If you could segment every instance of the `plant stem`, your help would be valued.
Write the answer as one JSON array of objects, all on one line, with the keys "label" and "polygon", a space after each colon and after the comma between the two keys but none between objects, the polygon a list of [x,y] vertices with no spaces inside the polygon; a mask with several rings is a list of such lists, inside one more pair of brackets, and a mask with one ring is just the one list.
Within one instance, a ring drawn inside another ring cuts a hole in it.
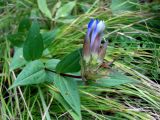
[{"label": "plant stem", "polygon": [[[80,78],[78,79],[82,78],[82,76],[72,75],[73,74],[60,73],[60,75],[68,77],[76,78]],[[58,72],[45,68],[45,70],[56,73]]]}]

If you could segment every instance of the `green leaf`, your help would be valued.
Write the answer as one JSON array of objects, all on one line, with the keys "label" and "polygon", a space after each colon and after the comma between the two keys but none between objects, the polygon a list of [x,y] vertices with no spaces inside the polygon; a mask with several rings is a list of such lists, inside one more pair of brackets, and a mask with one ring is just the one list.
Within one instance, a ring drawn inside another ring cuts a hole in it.
[{"label": "green leaf", "polygon": [[18,28],[18,32],[24,32],[28,31],[31,25],[31,22],[29,18],[27,17],[26,17],[22,19],[20,23]]},{"label": "green leaf", "polygon": [[133,79],[119,72],[113,71],[115,72],[111,72],[109,76],[105,78],[100,79],[96,81],[96,85],[106,87],[116,86],[129,83],[136,83],[140,81],[138,81]]},{"label": "green leaf", "polygon": [[69,78],[65,77],[65,78],[57,74],[56,74],[54,78],[54,81],[55,85],[59,90],[61,94],[66,101],[76,113],[79,117],[81,120],[81,116],[80,103],[80,99],[78,90],[76,81],[71,78]]},{"label": "green leaf", "polygon": [[42,35],[41,37],[40,31],[39,24],[35,21],[33,22],[28,34],[26,41],[24,42],[23,51],[23,55],[25,59],[29,61],[29,60],[33,60],[38,59],[41,57],[43,50],[44,49]]},{"label": "green leaf", "polygon": [[[45,66],[47,77],[47,81],[50,82],[54,82],[54,77],[55,73],[53,72],[51,72],[51,71],[55,71],[56,66],[59,62],[61,60],[57,59],[52,59],[48,60],[45,64]],[[50,72],[49,70],[50,70],[51,70]],[[48,69],[48,70],[47,70],[47,69]]]},{"label": "green leaf", "polygon": [[81,67],[80,64],[81,50],[79,49],[75,51],[66,56],[60,61],[56,67],[56,71],[59,73],[65,73],[74,72],[78,72],[79,71]]},{"label": "green leaf", "polygon": [[18,76],[16,80],[15,80],[13,84],[10,88],[10,89],[17,86],[21,85],[25,85],[34,84],[43,83],[45,81],[46,77],[46,73],[44,69],[44,65],[40,60],[36,60],[34,61],[33,61],[28,64],[27,65]]},{"label": "green leaf", "polygon": [[21,48],[17,48],[16,50],[15,48],[15,53],[12,60],[10,65],[10,69],[11,71],[20,67],[21,67],[27,63],[27,61],[25,61],[24,57],[23,59],[23,49]]},{"label": "green leaf", "polygon": [[57,65],[60,61],[59,59],[51,59],[47,61],[45,65],[46,68],[50,70],[55,71],[55,69]]},{"label": "green leaf", "polygon": [[46,82],[54,82],[54,77],[56,73],[49,71],[45,70],[46,74]]},{"label": "green leaf", "polygon": [[68,112],[69,112],[71,116],[72,116],[74,120],[81,120],[79,116],[72,110],[70,109],[72,109],[70,105],[66,102],[62,96],[62,95],[59,94],[52,90],[50,90],[51,93],[58,102],[62,104],[62,105],[67,111]]},{"label": "green leaf", "polygon": [[76,2],[74,1],[70,2],[69,2],[58,9],[57,13],[56,11],[55,19],[57,19],[61,17],[66,17],[70,15],[72,10],[76,4]]},{"label": "green leaf", "polygon": [[12,44],[13,46],[17,46],[18,47],[22,46],[25,40],[25,34],[23,33],[16,33],[14,34],[8,35],[7,38]]},{"label": "green leaf", "polygon": [[52,15],[49,9],[48,9],[46,0],[37,0],[38,4],[38,6],[41,12],[47,16],[48,18],[52,19]]},{"label": "green leaf", "polygon": [[137,10],[138,4],[138,0],[112,0],[111,6],[110,7],[112,11],[114,14],[118,14],[125,11],[133,11]]},{"label": "green leaf", "polygon": [[46,32],[42,34],[43,42],[46,46],[50,44],[54,39],[56,36],[60,31],[60,29],[56,28],[58,29],[51,30],[53,31]]}]

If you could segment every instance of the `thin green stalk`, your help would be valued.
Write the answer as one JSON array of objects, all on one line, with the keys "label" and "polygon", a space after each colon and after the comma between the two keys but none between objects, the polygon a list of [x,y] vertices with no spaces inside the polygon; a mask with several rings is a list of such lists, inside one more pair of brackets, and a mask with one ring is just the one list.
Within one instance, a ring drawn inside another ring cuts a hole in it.
[{"label": "thin green stalk", "polygon": [[41,100],[44,111],[44,115],[43,115],[45,118],[45,115],[47,120],[51,120],[48,110],[49,109],[46,104],[42,91],[40,87],[38,85],[38,89]]}]

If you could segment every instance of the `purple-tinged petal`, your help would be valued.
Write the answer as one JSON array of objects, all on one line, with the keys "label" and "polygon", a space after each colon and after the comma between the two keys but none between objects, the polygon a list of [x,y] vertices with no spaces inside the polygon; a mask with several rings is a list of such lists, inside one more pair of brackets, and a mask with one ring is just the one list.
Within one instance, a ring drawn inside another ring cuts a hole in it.
[{"label": "purple-tinged petal", "polygon": [[95,29],[93,33],[92,34],[91,42],[94,42],[92,43],[91,44],[91,49],[92,53],[98,53],[99,47],[100,49],[101,42],[103,31],[105,27],[105,26],[103,21],[99,21],[101,22],[97,22],[99,23],[97,24]]},{"label": "purple-tinged petal", "polygon": [[[98,34],[101,34],[102,34],[105,28],[105,25],[103,21],[100,21],[96,20],[96,25],[93,32],[92,31],[91,39],[91,43],[90,47],[93,48],[93,45]],[[99,45],[100,43],[102,41],[99,41]],[[101,35],[101,36],[102,36],[103,35]]]},{"label": "purple-tinged petal", "polygon": [[87,37],[90,39],[91,39],[92,32],[93,32],[96,25],[96,20],[92,19],[91,19],[88,25]]},{"label": "purple-tinged petal", "polygon": [[91,41],[90,48],[92,49],[97,33],[97,29],[96,31],[97,25],[97,21],[96,24],[92,32],[91,37]]},{"label": "purple-tinged petal", "polygon": [[90,40],[88,40],[87,36],[84,41],[83,48],[83,57],[85,62],[88,63],[90,60]]},{"label": "purple-tinged petal", "polygon": [[105,28],[105,26],[104,21],[100,21],[97,25],[97,30],[98,34],[99,32],[103,32]]},{"label": "purple-tinged petal", "polygon": [[101,43],[101,34],[99,33],[100,34],[95,33],[97,34],[94,40],[93,47],[92,45],[91,52],[94,54],[98,54],[98,51],[100,47]]}]

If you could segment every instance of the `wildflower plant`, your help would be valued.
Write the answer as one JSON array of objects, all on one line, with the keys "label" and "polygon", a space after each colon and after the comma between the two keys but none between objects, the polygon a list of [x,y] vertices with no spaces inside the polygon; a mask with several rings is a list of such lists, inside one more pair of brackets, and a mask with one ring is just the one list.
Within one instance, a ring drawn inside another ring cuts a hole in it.
[{"label": "wildflower plant", "polygon": [[83,49],[83,53],[82,72],[83,79],[87,79],[96,80],[98,78],[100,78],[107,75],[109,72],[109,71],[106,67],[104,70],[103,65],[110,67],[104,62],[105,53],[106,55],[106,50],[108,45],[108,41],[105,41],[104,44],[101,44],[102,39],[104,30],[105,30],[105,25],[104,21],[91,19],[89,23],[88,22],[88,27],[86,35],[84,40]]},{"label": "wildflower plant", "polygon": [[[95,2],[91,1],[61,0],[50,2],[46,0],[28,1],[15,2],[12,0],[1,0],[0,4],[1,8],[0,12],[2,17],[0,26],[1,30],[0,53],[0,82],[1,80],[0,95],[0,120],[15,119],[47,119],[45,120],[64,119],[82,120],[89,119],[115,119],[119,120],[124,119],[135,119],[148,120],[160,118],[160,101],[159,97],[160,87],[157,83],[159,79],[160,53],[159,35],[160,35],[159,25],[160,17],[158,17],[160,8],[158,0],[127,0],[112,0],[108,2],[100,1],[100,5]],[[118,56],[118,58],[114,64],[114,68],[109,66],[112,62],[108,63],[109,57],[105,57],[106,51],[110,58]],[[93,15],[99,18],[103,18],[103,20],[89,19]],[[81,31],[83,27],[80,25],[88,25],[83,31],[87,31],[85,35]],[[132,79],[139,79],[140,84],[130,85],[137,81]],[[110,43],[103,36],[108,36],[107,33],[109,33]],[[76,44],[82,42],[84,37],[84,44]],[[146,1],[145,4],[139,1]],[[131,83],[128,85],[121,85]]]},{"label": "wildflower plant", "polygon": [[[51,37],[49,36],[52,32],[57,35],[59,33],[55,31],[40,33],[40,27],[38,21],[33,21],[27,34],[26,40],[22,43],[22,47],[16,50],[15,54],[13,59],[16,59],[16,63],[21,64],[16,66],[15,65],[15,61],[11,62],[11,68],[10,66],[11,71],[12,71],[25,65],[25,66],[15,79],[16,79],[10,88],[11,89],[15,87],[20,86],[36,84],[45,83],[49,83],[53,96],[61,103],[66,103],[67,105],[62,104],[67,111],[71,109],[75,112],[70,112],[71,116],[76,120],[81,120],[82,118],[81,111],[81,107],[79,94],[78,85],[86,85],[83,83],[87,83],[90,86],[94,85],[107,87],[108,86],[113,86],[122,84],[127,83],[132,83],[134,80],[130,80],[125,76],[121,74],[111,72],[110,63],[106,63],[104,60],[105,55],[108,44],[108,41],[106,41],[102,44],[103,33],[105,29],[105,25],[104,21],[91,19],[88,25],[87,33],[86,33],[83,46],[83,49],[78,49],[72,52],[61,59],[55,59],[51,57],[44,60],[45,54],[43,54],[45,47],[53,41],[47,40]],[[39,91],[41,92],[41,87],[37,86]],[[16,58],[19,54],[23,56]],[[77,84],[80,82],[81,84]]]}]

